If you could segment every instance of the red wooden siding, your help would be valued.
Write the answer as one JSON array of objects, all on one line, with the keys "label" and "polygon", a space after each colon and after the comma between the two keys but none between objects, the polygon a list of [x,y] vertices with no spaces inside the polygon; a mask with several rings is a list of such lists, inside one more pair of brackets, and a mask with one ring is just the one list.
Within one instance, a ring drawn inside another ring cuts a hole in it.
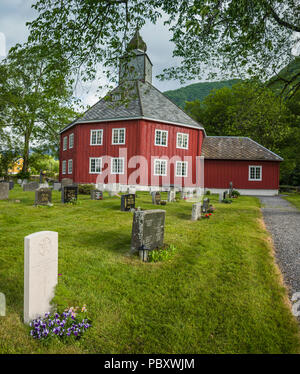
[{"label": "red wooden siding", "polygon": [[[217,160],[205,160],[204,184],[206,188],[228,188],[230,182],[233,181],[233,187],[239,189],[278,189],[279,185],[279,162],[265,161],[251,161]],[[262,181],[249,181],[249,166],[252,165],[262,166]]]},{"label": "red wooden siding", "polygon": [[[201,148],[203,137],[203,131],[196,129],[172,125],[164,124],[158,122],[142,120],[130,120],[126,121],[121,121],[81,124],[75,126],[61,134],[60,163],[60,178],[69,177],[79,183],[96,183],[97,174],[89,174],[89,158],[106,156],[115,157],[119,157],[119,150],[127,151],[127,160],[125,160],[125,165],[134,156],[140,155],[146,159],[148,164],[148,181],[145,177],[143,181],[137,180],[141,184],[151,185],[151,169],[153,162],[153,157],[159,158],[163,156],[170,158],[178,155],[183,161],[185,156],[191,156],[192,160],[189,163],[189,172],[192,175],[193,183],[196,183],[195,166],[195,157],[201,155]],[[112,145],[112,128],[126,128],[125,145]],[[168,147],[155,146],[155,129],[168,130]],[[103,145],[90,145],[90,129],[103,129]],[[188,150],[176,148],[177,132],[185,133],[189,134],[189,145]],[[61,170],[62,161],[73,158],[73,175],[62,175]],[[74,148],[63,152],[63,138],[71,133],[74,133]],[[139,163],[136,166],[127,170],[127,176],[116,175],[116,183],[126,184],[129,177],[132,172],[140,168]],[[181,179],[185,180],[185,178],[177,178],[174,182],[174,165],[170,169],[170,183],[178,183]],[[164,179],[160,176],[155,183],[160,185],[164,184]],[[105,169],[108,165],[103,165]]]}]

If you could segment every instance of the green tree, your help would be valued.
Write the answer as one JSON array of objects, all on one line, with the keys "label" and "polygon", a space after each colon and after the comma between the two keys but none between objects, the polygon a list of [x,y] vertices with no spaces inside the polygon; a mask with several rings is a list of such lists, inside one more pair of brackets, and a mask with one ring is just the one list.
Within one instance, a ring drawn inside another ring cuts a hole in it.
[{"label": "green tree", "polygon": [[275,152],[279,152],[282,143],[290,133],[290,128],[291,114],[280,97],[276,96],[273,91],[258,83],[250,82],[243,82],[235,85],[231,88],[225,87],[219,90],[214,90],[206,97],[202,103],[198,101],[190,102],[186,103],[186,110],[190,115],[203,124],[208,135],[222,136],[245,136],[249,137]]},{"label": "green tree", "polygon": [[30,146],[34,143],[44,144],[49,148],[58,146],[59,138],[58,131],[74,118],[75,113],[72,107],[72,83],[70,79],[70,64],[64,57],[59,44],[48,43],[48,45],[18,45],[11,49],[6,59],[1,62],[0,67],[0,103],[1,107],[0,128],[18,139],[22,146],[23,168],[23,173],[27,173],[29,165],[29,156]]},{"label": "green tree", "polygon": [[[300,32],[300,9],[299,2],[292,0],[167,0],[59,0],[37,0],[34,7],[40,15],[33,22],[29,23],[31,30],[30,41],[59,41],[62,45],[76,69],[88,74],[90,79],[95,73],[99,62],[109,76],[112,72],[110,68],[118,66],[118,59],[124,51],[129,37],[137,26],[141,27],[148,21],[155,23],[164,13],[166,18],[165,24],[169,27],[175,47],[172,55],[182,58],[182,65],[165,70],[161,78],[176,78],[182,81],[195,78],[202,78],[204,72],[220,69],[222,77],[242,74],[264,77],[273,75],[294,58],[290,52],[297,42],[293,37],[295,32]],[[300,74],[299,69],[295,74],[295,80]]]}]

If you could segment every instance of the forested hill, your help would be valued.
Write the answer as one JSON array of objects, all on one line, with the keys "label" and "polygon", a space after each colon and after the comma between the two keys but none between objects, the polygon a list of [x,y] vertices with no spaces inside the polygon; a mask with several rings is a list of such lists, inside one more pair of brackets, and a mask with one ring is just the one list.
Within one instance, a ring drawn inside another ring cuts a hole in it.
[{"label": "forested hill", "polygon": [[[292,61],[285,67],[275,76],[270,79],[268,83],[268,86],[273,90],[278,93],[281,93],[287,82],[291,80],[292,78],[297,76],[297,77],[293,82],[291,87],[291,84],[288,85],[288,90],[295,85],[300,82],[300,76],[298,76],[298,75],[300,71],[300,57],[297,57]],[[280,78],[281,76],[283,79],[282,81]]]},{"label": "forested hill", "polygon": [[201,101],[214,89],[219,89],[225,86],[230,87],[240,81],[237,79],[233,79],[231,80],[222,81],[216,82],[202,82],[193,84],[174,90],[165,91],[164,94],[180,107],[184,109],[185,101],[193,101],[197,99]]}]

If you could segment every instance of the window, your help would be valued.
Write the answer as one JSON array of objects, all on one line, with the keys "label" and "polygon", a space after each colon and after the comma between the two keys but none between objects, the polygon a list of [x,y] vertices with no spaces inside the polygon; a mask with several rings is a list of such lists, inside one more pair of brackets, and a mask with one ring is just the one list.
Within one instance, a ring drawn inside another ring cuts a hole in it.
[{"label": "window", "polygon": [[188,149],[188,143],[189,135],[184,133],[177,133],[177,143],[176,147],[179,148],[184,149]]},{"label": "window", "polygon": [[70,160],[68,160],[68,174],[72,174],[73,170],[72,172],[72,159]]},{"label": "window", "polygon": [[73,133],[69,135],[69,149],[73,148],[74,144],[74,134]]},{"label": "window", "polygon": [[168,131],[160,130],[155,130],[155,145],[162,146],[167,146],[168,135]]},{"label": "window", "polygon": [[62,174],[66,174],[66,160],[65,160],[63,161],[62,162]]},{"label": "window", "polygon": [[125,144],[125,128],[119,128],[117,129],[112,129],[112,144]]},{"label": "window", "polygon": [[159,176],[166,176],[167,174],[167,160],[162,160],[156,159],[158,160],[154,160],[154,175]]},{"label": "window", "polygon": [[111,165],[111,173],[114,174],[124,174],[124,158],[112,158]]},{"label": "window", "polygon": [[184,162],[178,161],[176,163],[176,177],[187,177],[188,163],[187,161],[182,161]]},{"label": "window", "polygon": [[262,179],[262,166],[249,166],[249,181],[261,181]]},{"label": "window", "polygon": [[67,136],[63,138],[63,151],[67,150],[67,145],[68,137]]},{"label": "window", "polygon": [[102,145],[103,143],[103,130],[101,129],[99,130],[91,130],[90,133],[90,145]]},{"label": "window", "polygon": [[102,172],[102,158],[90,158],[90,174],[98,174]]}]

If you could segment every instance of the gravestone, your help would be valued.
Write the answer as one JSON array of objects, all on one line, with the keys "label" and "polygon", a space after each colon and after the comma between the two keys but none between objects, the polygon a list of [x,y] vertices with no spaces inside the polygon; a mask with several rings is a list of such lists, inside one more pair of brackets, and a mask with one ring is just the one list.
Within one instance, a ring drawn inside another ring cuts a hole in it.
[{"label": "gravestone", "polygon": [[42,231],[26,236],[24,240],[24,322],[27,323],[31,320],[50,312],[51,307],[50,303],[54,295],[54,289],[57,284],[58,270],[58,232]]},{"label": "gravestone", "polygon": [[13,181],[9,181],[9,190],[12,190],[14,187],[14,182]]},{"label": "gravestone", "polygon": [[192,205],[192,215],[191,220],[194,221],[195,221],[201,218],[201,202],[199,202]]},{"label": "gravestone", "polygon": [[223,192],[219,192],[219,202],[222,202],[223,198]]},{"label": "gravestone", "polygon": [[229,185],[229,198],[233,197],[232,196],[233,188],[233,182],[230,182]]},{"label": "gravestone", "polygon": [[61,194],[61,202],[64,203],[68,203],[72,201],[73,200],[77,200],[78,192],[78,186],[76,185],[69,185],[62,187]]},{"label": "gravestone", "polygon": [[226,199],[227,199],[228,191],[224,191],[223,194],[223,200]]},{"label": "gravestone", "polygon": [[128,189],[128,194],[136,194],[136,188],[134,186],[130,186]]},{"label": "gravestone", "polygon": [[168,192],[168,202],[175,202],[176,200],[176,192],[175,190],[171,190],[169,191]]},{"label": "gravestone", "polygon": [[210,202],[209,198],[205,198],[203,201],[203,205],[202,210],[203,213],[207,213],[207,212],[209,209],[209,202]]},{"label": "gravestone", "polygon": [[35,191],[35,205],[48,205],[52,203],[52,190],[49,188],[45,188],[41,187],[36,190]]},{"label": "gravestone", "polygon": [[132,229],[131,249],[131,253],[137,252],[143,245],[145,249],[151,250],[162,247],[164,239],[165,213],[166,214],[165,210],[155,209],[153,210],[135,211],[134,213]]},{"label": "gravestone", "polygon": [[61,181],[61,188],[62,188],[69,185],[73,185],[73,180],[69,178],[63,178]]},{"label": "gravestone", "polygon": [[130,211],[131,209],[135,209],[135,194],[126,194],[121,196],[121,211]]},{"label": "gravestone", "polygon": [[156,205],[160,205],[161,201],[161,196],[160,192],[152,192],[152,204]]},{"label": "gravestone", "polygon": [[0,292],[0,317],[2,317],[6,315],[6,301],[5,296],[4,294]]},{"label": "gravestone", "polygon": [[22,180],[21,179],[17,179],[17,182],[20,186],[22,184]]},{"label": "gravestone", "polygon": [[60,191],[62,186],[61,183],[57,182],[54,182],[53,185],[53,190],[58,191]]},{"label": "gravestone", "polygon": [[23,184],[23,190],[24,192],[31,191],[35,191],[38,187],[39,189],[39,183],[37,182],[31,182]]},{"label": "gravestone", "polygon": [[103,192],[99,190],[95,189],[96,190],[91,190],[91,199],[94,200],[103,200]]},{"label": "gravestone", "polygon": [[8,199],[9,195],[9,183],[3,182],[1,183],[0,184],[0,200],[3,200]]},{"label": "gravestone", "polygon": [[188,194],[187,196],[187,191],[182,191],[184,190],[180,191],[180,199],[187,199],[187,198]]}]

